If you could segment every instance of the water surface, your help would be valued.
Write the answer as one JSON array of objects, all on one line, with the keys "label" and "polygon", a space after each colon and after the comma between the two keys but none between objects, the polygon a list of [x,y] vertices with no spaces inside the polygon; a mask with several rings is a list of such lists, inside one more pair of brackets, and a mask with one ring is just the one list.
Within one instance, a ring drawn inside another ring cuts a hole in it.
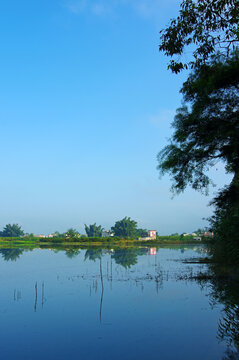
[{"label": "water surface", "polygon": [[201,247],[173,248],[140,248],[108,250],[100,249],[69,249],[62,250],[38,249],[27,251],[16,249],[2,249],[0,261],[0,285],[1,289],[0,308],[0,349],[1,359],[106,359],[163,359],[204,360],[223,359],[229,343],[221,340],[218,334],[218,326],[224,310],[223,302],[213,301],[211,295],[211,284],[182,280],[187,273],[194,274],[205,270],[206,265],[186,264],[181,260],[204,256],[205,248]]}]

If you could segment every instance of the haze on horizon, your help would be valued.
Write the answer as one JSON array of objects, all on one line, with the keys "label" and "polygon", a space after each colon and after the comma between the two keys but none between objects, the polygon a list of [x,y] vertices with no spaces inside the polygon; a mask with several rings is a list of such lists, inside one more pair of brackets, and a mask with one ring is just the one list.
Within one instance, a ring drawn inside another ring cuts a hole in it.
[{"label": "haze on horizon", "polygon": [[[0,15],[2,53],[1,60],[1,92],[0,105],[1,139],[0,145],[1,157],[0,229],[7,223],[19,223],[26,232],[42,233],[63,232],[71,226],[84,233],[84,224],[97,223],[107,229],[124,216],[128,216],[137,221],[140,227],[156,229],[160,234],[190,232],[208,224],[201,218],[207,218],[213,212],[207,205],[217,188],[213,188],[208,198],[190,189],[183,194],[172,199],[170,178],[159,179],[156,157],[172,133],[171,124],[176,109],[182,104],[179,91],[186,74],[172,75],[167,68],[167,59],[158,52],[159,32],[177,14],[180,2],[176,0],[78,1],[16,0],[2,3]],[[220,187],[229,181],[229,177],[225,175],[223,166],[219,163],[212,172],[214,182]]]}]

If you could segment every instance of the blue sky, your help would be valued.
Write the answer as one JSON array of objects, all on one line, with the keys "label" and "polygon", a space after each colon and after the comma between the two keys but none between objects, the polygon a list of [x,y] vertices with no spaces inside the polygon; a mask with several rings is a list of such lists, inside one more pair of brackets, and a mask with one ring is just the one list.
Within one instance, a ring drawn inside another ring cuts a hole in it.
[{"label": "blue sky", "polygon": [[[207,198],[189,189],[183,194],[173,199],[169,190],[171,185],[168,177],[159,180],[156,157],[158,152],[166,143],[172,132],[170,125],[176,108],[180,106],[181,98],[179,90],[187,74],[173,75],[167,68],[167,59],[158,52],[159,32],[178,12],[180,1],[176,0],[79,0],[34,0],[15,0],[1,2],[0,9],[1,64],[0,99],[1,151],[0,204],[0,228],[7,223],[18,222],[27,232],[48,233],[73,227],[83,232],[85,223],[97,223],[108,229],[118,219],[129,216],[137,221],[140,227],[157,229],[160,234],[190,231],[207,224],[201,218],[210,216],[212,210],[207,205],[215,190]],[[213,172],[213,177],[219,186],[229,181],[220,163]]]}]

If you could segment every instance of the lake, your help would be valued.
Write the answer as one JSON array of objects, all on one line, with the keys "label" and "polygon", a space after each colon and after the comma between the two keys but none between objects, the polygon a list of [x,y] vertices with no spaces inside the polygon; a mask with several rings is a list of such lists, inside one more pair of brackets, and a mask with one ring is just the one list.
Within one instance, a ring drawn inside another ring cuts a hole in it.
[{"label": "lake", "polygon": [[[185,260],[201,258],[206,255],[206,246],[199,246],[151,248],[107,249],[94,248],[84,249],[0,249],[0,284],[1,288],[0,307],[0,352],[2,360],[19,359],[31,360],[44,359],[155,359],[210,360],[227,359],[233,353],[232,359],[239,359],[233,335],[225,336],[221,333],[227,314],[226,301],[212,283],[190,280],[194,275],[207,270],[207,265],[195,263],[185,263]],[[234,309],[239,305],[233,302]]]}]

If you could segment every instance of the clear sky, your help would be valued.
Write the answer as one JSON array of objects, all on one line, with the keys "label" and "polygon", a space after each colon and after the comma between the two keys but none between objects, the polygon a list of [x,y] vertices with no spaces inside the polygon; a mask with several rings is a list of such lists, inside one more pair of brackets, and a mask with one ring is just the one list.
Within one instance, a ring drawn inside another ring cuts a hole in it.
[{"label": "clear sky", "polygon": [[[183,194],[172,199],[169,177],[159,179],[156,157],[158,152],[166,143],[172,132],[170,126],[176,109],[181,103],[180,87],[187,74],[173,75],[167,68],[167,59],[158,52],[159,32],[178,12],[180,0],[13,0],[0,2],[0,41],[1,45],[0,70],[0,135],[1,170],[0,183],[0,229],[7,223],[18,222],[26,232],[49,233],[56,230],[63,231],[72,226],[83,233],[85,223],[96,223],[108,228],[126,215],[137,221],[140,227],[157,229],[160,234],[185,231],[189,232],[207,224],[202,218],[210,215],[212,210],[207,205],[215,190],[207,198],[189,189]],[[214,172],[215,182],[221,186],[227,179],[220,164]]]}]

